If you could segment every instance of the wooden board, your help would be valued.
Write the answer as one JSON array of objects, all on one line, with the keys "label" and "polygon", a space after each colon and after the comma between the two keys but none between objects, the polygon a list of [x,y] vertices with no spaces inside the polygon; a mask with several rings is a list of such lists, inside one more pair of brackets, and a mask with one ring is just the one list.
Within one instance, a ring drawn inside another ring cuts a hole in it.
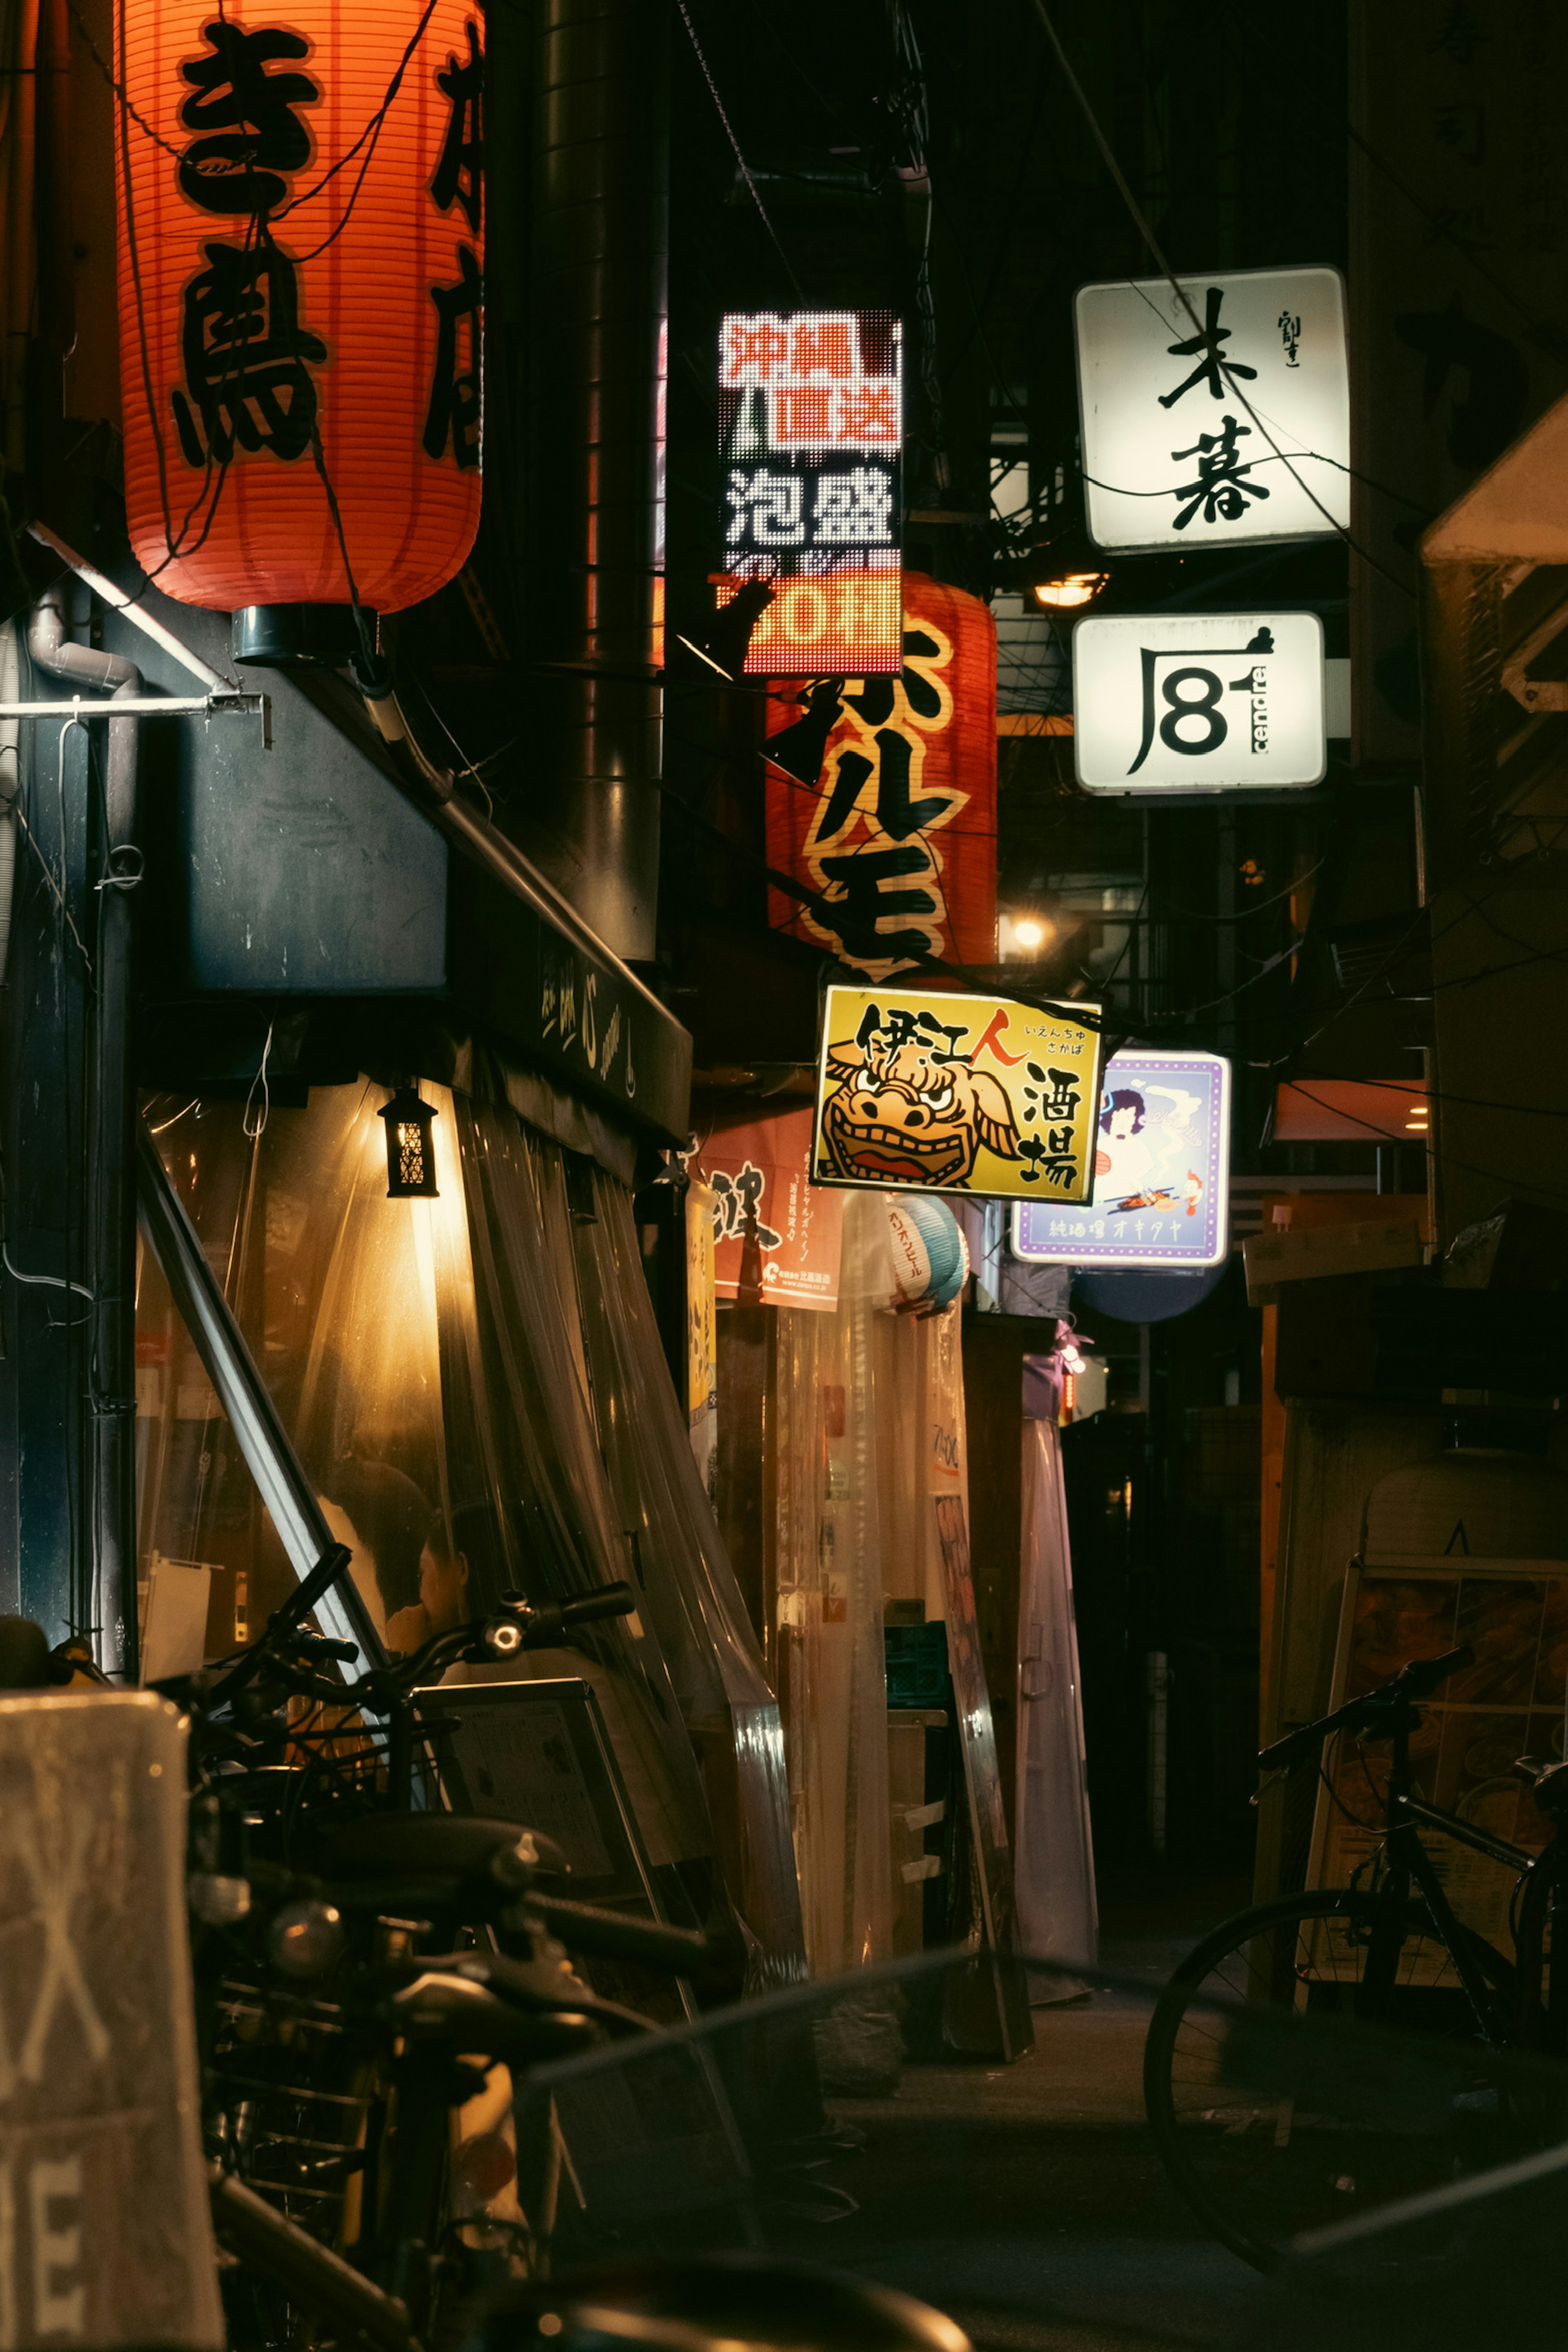
[{"label": "wooden board", "polygon": [[957,1971],[948,1990],[945,2023],[948,2038],[960,2049],[1016,2059],[1034,2046],[1027,1989],[1016,1946],[1012,1864],[989,1697],[977,1624],[966,1514],[962,1495],[949,1494],[932,1497],[945,1574],[949,1660],[968,1797],[980,1954],[970,1969]]}]

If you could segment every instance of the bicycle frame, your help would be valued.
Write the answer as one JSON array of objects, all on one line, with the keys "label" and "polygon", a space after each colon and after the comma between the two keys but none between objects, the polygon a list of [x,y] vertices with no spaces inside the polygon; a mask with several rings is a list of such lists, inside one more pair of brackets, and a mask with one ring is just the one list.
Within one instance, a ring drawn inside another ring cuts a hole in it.
[{"label": "bicycle frame", "polygon": [[1385,1797],[1385,1874],[1373,1897],[1375,1907],[1365,1971],[1356,1992],[1356,2015],[1374,2021],[1384,2019],[1394,1989],[1400,1954],[1408,1932],[1407,1909],[1413,1884],[1425,1901],[1437,1934],[1447,1949],[1483,2038],[1494,2047],[1509,2038],[1509,2021],[1497,2016],[1494,1995],[1513,1996],[1517,1976],[1514,1963],[1479,1933],[1459,1920],[1443,1888],[1436,1866],[1420,1837],[1421,1826],[1436,1829],[1527,1879],[1542,1859],[1411,1793],[1409,1736],[1422,1720],[1414,1704],[1398,1710],[1392,1722],[1393,1753]]}]

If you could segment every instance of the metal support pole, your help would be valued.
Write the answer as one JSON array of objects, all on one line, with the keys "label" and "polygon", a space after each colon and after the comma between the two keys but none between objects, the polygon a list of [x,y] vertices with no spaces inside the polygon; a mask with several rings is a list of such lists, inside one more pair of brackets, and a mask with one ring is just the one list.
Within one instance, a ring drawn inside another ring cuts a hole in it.
[{"label": "metal support pole", "polygon": [[[336,1546],[312,1481],[300,1462],[254,1359],[145,1127],[138,1123],[135,1133],[136,1190],[142,1227],[296,1575],[304,1581]],[[353,1583],[346,1578],[317,1602],[315,1615],[328,1636],[355,1642],[369,1663],[379,1663],[384,1655],[381,1643]]]},{"label": "metal support pole", "polygon": [[[134,1436],[134,1217],[129,1176],[132,1088],[129,1062],[131,892],[139,877],[135,849],[139,721],[135,716],[115,715],[110,709],[100,837],[88,870],[98,867],[93,941],[93,988],[89,1005],[90,1076],[85,1186],[90,1242],[89,1290],[91,1341],[87,1380],[90,1551],[85,1583],[72,1603],[82,1630],[90,1632],[104,1671],[135,1676],[137,1642]],[[33,662],[52,676],[110,691],[111,704],[139,697],[143,683],[138,668],[124,657],[77,645],[67,635],[63,591],[47,591],[31,614],[27,642]]]}]

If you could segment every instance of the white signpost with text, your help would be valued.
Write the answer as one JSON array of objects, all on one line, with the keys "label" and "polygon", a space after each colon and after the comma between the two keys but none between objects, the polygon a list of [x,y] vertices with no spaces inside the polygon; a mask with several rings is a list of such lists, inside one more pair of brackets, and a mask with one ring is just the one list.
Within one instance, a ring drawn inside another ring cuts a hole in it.
[{"label": "white signpost with text", "polygon": [[1092,540],[1111,551],[1210,550],[1242,543],[1332,536],[1350,521],[1350,426],[1343,281],[1332,268],[1206,273],[1180,278],[1184,302],[1164,278],[1091,284],[1079,289],[1075,302],[1087,520]]},{"label": "white signpost with text", "polygon": [[1073,636],[1075,760],[1079,782],[1090,793],[1171,794],[1313,785],[1323,779],[1327,763],[1324,643],[1321,622],[1314,613],[1247,613],[1089,616],[1078,623]]}]

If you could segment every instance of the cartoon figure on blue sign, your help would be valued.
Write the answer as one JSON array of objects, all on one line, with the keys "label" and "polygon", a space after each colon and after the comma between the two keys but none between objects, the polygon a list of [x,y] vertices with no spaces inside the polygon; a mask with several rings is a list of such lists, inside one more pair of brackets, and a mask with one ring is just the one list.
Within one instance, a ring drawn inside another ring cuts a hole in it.
[{"label": "cartoon figure on blue sign", "polygon": [[1186,1161],[1202,1154],[1201,1140],[1194,1132],[1194,1119],[1202,1106],[1202,1097],[1183,1088],[1145,1084],[1141,1090],[1124,1087],[1102,1093],[1095,1160],[1095,1206],[1101,1213],[1113,1215],[1151,1209],[1184,1209],[1187,1216],[1194,1216],[1205,1182]]}]

